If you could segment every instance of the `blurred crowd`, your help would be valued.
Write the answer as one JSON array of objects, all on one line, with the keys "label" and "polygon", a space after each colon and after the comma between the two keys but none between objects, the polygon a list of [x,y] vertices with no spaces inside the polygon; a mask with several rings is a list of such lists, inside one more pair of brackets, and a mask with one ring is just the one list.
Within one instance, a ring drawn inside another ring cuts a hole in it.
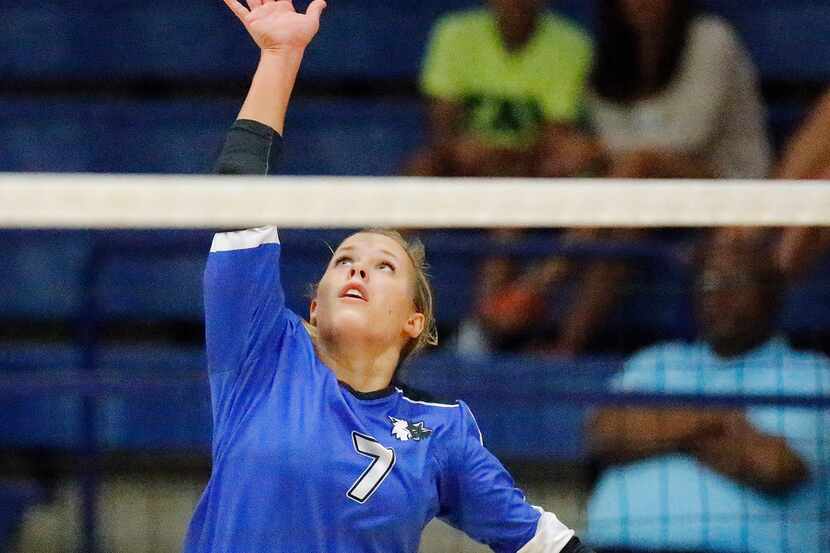
[{"label": "blurred crowd", "polygon": [[[469,176],[751,179],[830,179],[830,92],[825,96],[776,156],[770,143],[757,71],[738,34],[726,20],[703,11],[690,0],[603,0],[598,3],[598,20],[593,39],[575,24],[547,10],[542,0],[489,0],[482,8],[447,15],[434,26],[419,85],[430,106],[430,142],[412,156],[404,171],[419,176]],[[585,431],[589,449],[600,470],[588,507],[589,542],[606,552],[779,551],[824,551],[828,550],[826,448],[830,433],[828,417],[793,407],[716,407],[605,407],[594,412]],[[692,343],[658,343],[635,354],[611,383],[612,390],[656,394],[709,394],[829,396],[830,366],[822,355],[794,350],[776,329],[783,293],[789,285],[805,277],[830,244],[826,228],[731,228],[682,234],[689,248],[698,339]],[[524,263],[502,255],[483,261],[474,311],[462,325],[455,346],[463,353],[514,351],[561,357],[591,353],[590,343],[633,277],[632,263],[620,259],[596,260],[559,255]],[[631,245],[655,238],[655,231],[583,229],[550,233],[549,240],[559,245]],[[516,241],[521,230],[494,232],[493,244]]]},{"label": "blurred crowd", "polygon": [[[830,93],[776,161],[768,134],[757,69],[730,23],[697,7],[691,0],[601,0],[594,38],[574,23],[548,10],[544,0],[488,0],[482,8],[447,14],[435,24],[422,66],[420,87],[429,104],[430,142],[409,158],[404,171],[413,176],[464,176],[752,179],[769,177],[783,179],[826,178],[830,175]],[[626,287],[633,270],[625,261],[580,261],[559,256],[524,264],[496,255],[482,264],[476,310],[462,326],[458,342],[461,352],[526,351],[570,357],[583,353]],[[756,242],[759,253],[791,280],[804,275],[828,245],[828,233],[818,229],[731,229],[721,231],[724,240]],[[630,244],[653,237],[645,231],[580,228],[550,235],[559,244]],[[493,240],[500,244],[518,239],[520,230],[495,232]],[[567,287],[577,293],[560,294]]]}]

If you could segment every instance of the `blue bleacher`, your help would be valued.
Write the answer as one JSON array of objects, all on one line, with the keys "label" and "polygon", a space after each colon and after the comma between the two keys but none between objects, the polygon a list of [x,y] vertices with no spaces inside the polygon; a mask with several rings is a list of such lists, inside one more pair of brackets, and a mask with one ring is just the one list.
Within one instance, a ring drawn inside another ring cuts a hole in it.
[{"label": "blue bleacher", "polygon": [[82,352],[76,344],[64,343],[36,343],[0,342],[0,377],[6,384],[0,392],[0,447],[17,447],[28,448],[45,447],[65,449],[76,447],[82,440],[80,395],[72,391],[60,392],[45,389],[45,384],[57,385],[65,381],[66,376],[80,370],[82,363]]},{"label": "blue bleacher", "polygon": [[582,358],[576,361],[546,361],[519,356],[475,357],[460,357],[450,354],[430,354],[415,360],[406,370],[403,380],[411,387],[431,394],[438,400],[449,401],[461,399],[468,403],[475,414],[485,440],[485,445],[502,458],[517,459],[541,458],[560,461],[572,461],[584,458],[583,426],[587,406],[574,400],[578,394],[590,393],[602,388],[604,381],[621,367],[621,359],[614,357]]},{"label": "blue bleacher", "polygon": [[[52,172],[209,173],[221,146],[226,131],[236,116],[241,100],[215,100],[121,101],[109,99],[87,100],[55,100],[46,105],[40,101],[0,98],[0,171]],[[300,100],[289,109],[285,154],[277,170],[285,174],[386,175],[398,172],[407,154],[422,143],[424,122],[421,103],[411,100]]]},{"label": "blue bleacher", "polygon": [[133,383],[135,387],[118,394],[111,394],[99,399],[97,410],[98,443],[105,450],[125,450],[142,449],[186,451],[204,453],[210,449],[211,415],[209,392],[207,384],[205,353],[203,347],[186,347],[151,344],[133,344],[129,345],[110,345],[101,348],[97,356],[97,367],[103,378],[122,379],[127,383]]},{"label": "blue bleacher", "polygon": [[88,236],[82,232],[4,231],[0,240],[0,300],[2,317],[8,320],[19,320],[30,318],[41,320],[59,321],[74,318],[82,307],[84,299],[83,290],[84,269],[88,261],[91,249]]},{"label": "blue bleacher", "polygon": [[224,134],[236,115],[240,102],[191,100],[187,101],[125,101],[110,99],[56,99],[48,101],[13,98],[0,98],[0,141],[3,145],[0,155],[0,171],[53,172],[201,173],[208,172],[221,146]]},{"label": "blue bleacher", "polygon": [[[211,80],[245,79],[251,74],[257,59],[256,49],[237,20],[221,2],[181,2],[162,5],[125,0],[113,2],[71,0],[65,1],[49,0],[34,10],[13,3],[0,6],[0,17],[16,23],[0,36],[0,50],[7,53],[0,62],[0,69],[6,77],[22,80],[84,80],[137,78]],[[481,5],[475,0],[426,0],[405,9],[399,5],[379,0],[344,0],[330,4],[325,15],[325,23],[305,60],[302,77],[309,79],[411,78],[417,71],[430,28],[437,17],[444,12]],[[582,2],[569,0],[557,3],[561,11],[583,17],[587,10]],[[209,40],[205,39],[205,29],[211,29]],[[305,2],[297,5],[304,10]]]},{"label": "blue bleacher", "polygon": [[[23,80],[78,80],[151,78],[158,79],[188,79],[197,82],[247,79],[256,63],[256,50],[239,24],[221,2],[188,2],[160,5],[124,0],[113,2],[71,0],[65,1],[50,0],[33,10],[12,2],[0,7],[0,17],[16,23],[0,36],[0,49],[6,54],[0,62],[0,69],[7,78]],[[448,11],[482,5],[475,0],[425,0],[407,8],[379,0],[344,0],[329,5],[326,21],[306,57],[302,78],[312,80],[371,79],[409,79],[416,75],[430,29],[437,17]],[[737,3],[731,0],[705,0],[702,4],[733,21],[749,47],[765,78],[807,79],[820,80],[830,76],[830,45],[826,39],[830,31],[830,6],[818,0],[755,0]],[[559,0],[551,6],[586,26],[592,27],[591,3],[575,0]],[[205,40],[204,29],[212,29],[210,40]]]},{"label": "blue bleacher", "polygon": [[12,551],[12,544],[20,527],[23,522],[26,511],[31,507],[44,500],[47,496],[45,489],[36,482],[28,480],[0,480],[0,551]]}]

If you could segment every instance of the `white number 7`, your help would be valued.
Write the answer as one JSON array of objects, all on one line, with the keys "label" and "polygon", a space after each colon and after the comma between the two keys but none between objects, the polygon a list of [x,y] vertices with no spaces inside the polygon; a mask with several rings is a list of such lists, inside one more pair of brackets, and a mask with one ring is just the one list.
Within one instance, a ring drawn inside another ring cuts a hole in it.
[{"label": "white number 7", "polygon": [[396,457],[393,449],[385,447],[372,437],[353,431],[352,436],[354,448],[361,455],[372,458],[372,462],[354,483],[347,493],[349,498],[361,504],[368,500],[388,475],[395,463]]}]

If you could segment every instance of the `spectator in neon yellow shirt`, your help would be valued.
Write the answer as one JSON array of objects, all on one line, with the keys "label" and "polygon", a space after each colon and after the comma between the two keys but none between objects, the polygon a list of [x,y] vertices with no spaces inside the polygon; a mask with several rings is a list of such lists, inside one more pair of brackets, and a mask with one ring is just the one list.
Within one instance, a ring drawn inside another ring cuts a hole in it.
[{"label": "spectator in neon yellow shirt", "polygon": [[543,159],[567,157],[580,154],[580,145],[587,142],[577,130],[582,108],[585,87],[592,60],[592,48],[589,37],[576,25],[543,9],[543,0],[488,0],[488,7],[449,14],[440,19],[433,30],[423,67],[420,83],[422,91],[430,100],[431,143],[414,157],[408,168],[409,174],[428,175],[486,176],[494,175],[519,176],[541,175],[540,167],[545,167],[547,176],[567,175],[571,166],[578,167],[581,160],[540,163]]}]

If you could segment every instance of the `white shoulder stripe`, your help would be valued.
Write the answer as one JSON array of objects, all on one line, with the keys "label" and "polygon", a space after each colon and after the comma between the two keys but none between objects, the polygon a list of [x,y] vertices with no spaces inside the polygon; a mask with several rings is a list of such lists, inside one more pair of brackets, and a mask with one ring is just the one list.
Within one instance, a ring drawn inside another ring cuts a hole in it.
[{"label": "white shoulder stripe", "polygon": [[447,404],[435,403],[420,401],[413,400],[405,396],[403,390],[396,387],[396,391],[400,394],[402,398],[410,403],[443,408],[456,408],[460,406],[460,404]]},{"label": "white shoulder stripe", "polygon": [[481,432],[480,428],[474,415],[467,405],[467,413],[469,414],[473,421],[475,425],[477,432],[478,430],[480,444],[483,446],[483,435]]},{"label": "white shoulder stripe", "polygon": [[276,226],[265,226],[251,229],[233,232],[219,233],[214,235],[213,241],[211,247],[211,253],[255,248],[261,245],[274,243],[279,244],[279,238]]},{"label": "white shoulder stripe", "polygon": [[576,533],[566,526],[552,513],[544,511],[541,507],[533,506],[533,508],[540,512],[541,516],[538,521],[536,531],[534,537],[521,548],[517,553],[559,553]]}]

